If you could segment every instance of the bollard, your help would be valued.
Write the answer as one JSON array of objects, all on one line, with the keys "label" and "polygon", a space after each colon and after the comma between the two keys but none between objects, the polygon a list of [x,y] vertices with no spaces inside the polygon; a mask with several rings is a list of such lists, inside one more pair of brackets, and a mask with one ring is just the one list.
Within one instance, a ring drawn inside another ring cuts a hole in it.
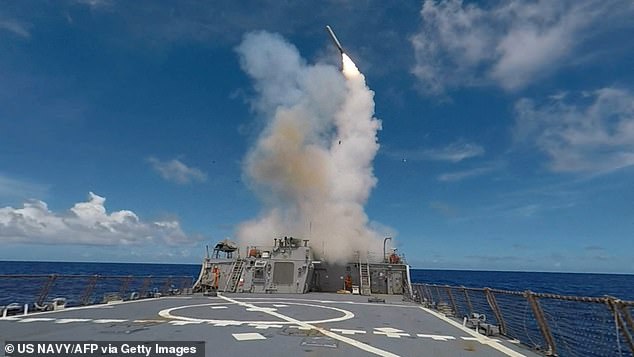
[{"label": "bollard", "polygon": [[29,306],[30,305],[26,304],[24,306],[24,311],[23,315],[27,316],[26,315],[28,314],[28,310]]}]

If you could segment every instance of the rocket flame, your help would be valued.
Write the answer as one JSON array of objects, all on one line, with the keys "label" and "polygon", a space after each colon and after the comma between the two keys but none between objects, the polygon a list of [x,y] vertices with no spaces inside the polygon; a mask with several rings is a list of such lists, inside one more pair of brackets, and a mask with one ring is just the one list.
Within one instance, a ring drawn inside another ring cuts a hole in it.
[{"label": "rocket flame", "polygon": [[342,71],[344,75],[348,78],[355,77],[361,74],[354,62],[344,53],[342,53],[342,59],[343,67]]}]

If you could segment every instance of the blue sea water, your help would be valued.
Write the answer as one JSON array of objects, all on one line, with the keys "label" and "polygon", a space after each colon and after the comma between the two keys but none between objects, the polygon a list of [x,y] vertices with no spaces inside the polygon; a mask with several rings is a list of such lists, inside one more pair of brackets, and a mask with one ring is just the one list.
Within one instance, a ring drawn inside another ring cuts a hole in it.
[{"label": "blue sea water", "polygon": [[[413,283],[427,283],[473,287],[487,287],[499,289],[551,293],[569,295],[601,297],[607,295],[626,300],[634,300],[634,275],[616,274],[527,272],[438,270],[412,269],[411,276]],[[0,275],[23,274],[110,275],[125,276],[129,275],[140,276],[188,276],[194,279],[198,276],[200,269],[200,264],[155,264],[133,263],[100,263],[78,262],[36,262],[14,261],[0,261]]]},{"label": "blue sea water", "polygon": [[410,274],[413,283],[428,283],[444,285],[451,285],[480,288],[485,287],[506,290],[524,291],[529,290],[539,293],[548,293],[566,295],[597,297],[608,295],[624,300],[634,300],[634,275],[620,274],[572,273],[530,272],[488,271],[433,270],[432,270],[413,269]]}]

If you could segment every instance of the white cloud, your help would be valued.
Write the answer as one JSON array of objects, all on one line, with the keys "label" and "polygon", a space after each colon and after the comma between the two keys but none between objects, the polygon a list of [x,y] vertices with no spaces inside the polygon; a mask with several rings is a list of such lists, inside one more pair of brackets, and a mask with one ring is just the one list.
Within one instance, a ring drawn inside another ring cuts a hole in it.
[{"label": "white cloud", "polygon": [[45,196],[49,188],[47,185],[22,180],[5,175],[0,172],[0,198],[10,198],[29,199],[35,197],[40,197]]},{"label": "white cloud", "polygon": [[462,141],[458,141],[441,148],[429,149],[407,150],[387,150],[386,154],[395,159],[413,161],[425,161],[429,160],[436,161],[444,161],[456,163],[471,158],[481,156],[485,153],[484,148],[480,145],[469,143]]},{"label": "white cloud", "polygon": [[97,9],[109,8],[113,6],[113,1],[111,0],[73,0],[75,3],[87,6],[94,10]]},{"label": "white cloud", "polygon": [[144,222],[132,211],[124,210],[108,213],[104,207],[105,199],[90,192],[88,201],[76,203],[68,212],[60,213],[51,212],[45,202],[38,200],[32,200],[24,203],[22,208],[5,207],[0,209],[0,240],[3,244],[10,243],[45,244],[74,244],[108,246],[117,245],[148,245],[158,243],[164,243],[169,245],[188,244],[194,240],[183,232],[178,221],[166,221]]},{"label": "white cloud", "polygon": [[449,182],[455,182],[474,177],[480,176],[490,172],[494,170],[495,168],[491,166],[487,166],[485,167],[481,167],[465,170],[448,173],[442,174],[437,177],[438,181]]},{"label": "white cloud", "polygon": [[207,180],[207,176],[204,172],[197,168],[189,167],[179,160],[178,159],[174,159],[167,161],[161,161],[151,156],[148,160],[152,166],[165,180],[179,184],[186,184],[194,182],[204,182]]},{"label": "white cloud", "polygon": [[31,37],[29,30],[30,25],[11,19],[4,19],[0,18],[0,30],[8,31],[23,38],[27,39]]},{"label": "white cloud", "polygon": [[[622,0],[606,1],[587,0],[569,1],[556,1],[544,0],[527,2],[518,0],[500,2],[495,6],[485,8],[473,3],[467,4],[460,0],[433,1],[426,0],[421,10],[422,30],[410,38],[415,51],[416,63],[412,72],[421,80],[423,91],[430,94],[443,94],[448,88],[480,85],[493,82],[508,90],[518,89],[543,76],[547,75],[565,62],[573,53],[576,47],[590,36],[588,30],[595,32],[602,26],[609,26],[609,22],[604,21],[606,13],[615,12]],[[631,7],[624,6],[625,11],[631,11]]]},{"label": "white cloud", "polygon": [[603,173],[634,165],[634,94],[626,90],[613,88],[604,88],[591,93],[583,93],[574,104],[572,99],[551,99],[550,103],[538,105],[531,99],[521,99],[515,104],[516,120],[514,131],[515,142],[534,145],[550,157],[550,169],[559,172],[578,172]]}]

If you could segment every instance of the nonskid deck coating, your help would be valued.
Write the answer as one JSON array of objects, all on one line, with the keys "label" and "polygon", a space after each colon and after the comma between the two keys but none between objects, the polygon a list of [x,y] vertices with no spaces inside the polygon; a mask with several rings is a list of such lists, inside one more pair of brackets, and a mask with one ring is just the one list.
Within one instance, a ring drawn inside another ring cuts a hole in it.
[{"label": "nonskid deck coating", "polygon": [[206,341],[206,356],[240,356],[245,355],[278,356],[472,356],[519,356],[534,357],[539,355],[503,338],[491,339],[464,328],[439,314],[417,305],[400,301],[400,296],[381,296],[387,299],[386,303],[369,303],[367,297],[335,294],[313,293],[301,295],[222,294],[214,298],[199,296],[158,298],[108,305],[100,305],[0,319],[0,339],[3,343],[8,340],[105,340],[137,341],[168,340]]}]

